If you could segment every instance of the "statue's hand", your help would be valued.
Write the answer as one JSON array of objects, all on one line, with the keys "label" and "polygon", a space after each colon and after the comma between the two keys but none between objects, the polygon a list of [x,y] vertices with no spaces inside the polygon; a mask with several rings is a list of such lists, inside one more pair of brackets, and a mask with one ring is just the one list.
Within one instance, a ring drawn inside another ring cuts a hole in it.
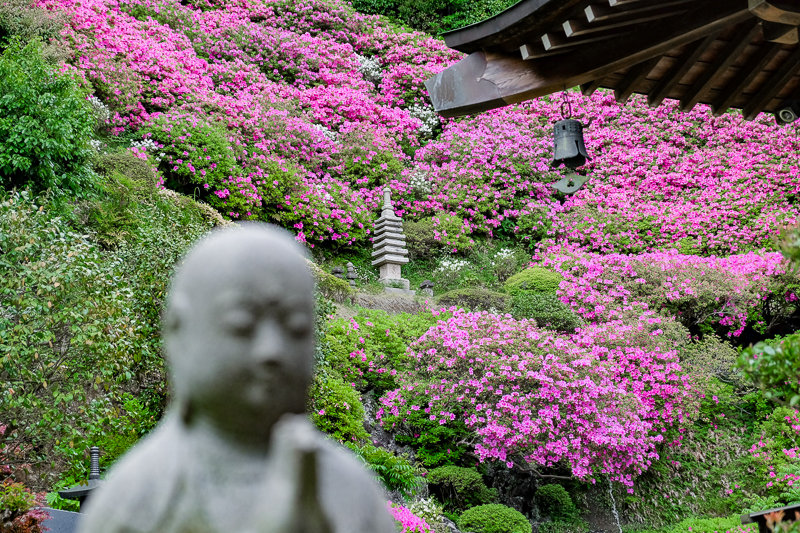
[{"label": "statue's hand", "polygon": [[322,456],[321,437],[305,417],[301,415],[286,415],[274,426],[270,454],[270,465],[266,490],[263,499],[264,511],[257,523],[257,533],[331,533],[333,529],[331,522],[323,507],[320,494],[320,461]]}]

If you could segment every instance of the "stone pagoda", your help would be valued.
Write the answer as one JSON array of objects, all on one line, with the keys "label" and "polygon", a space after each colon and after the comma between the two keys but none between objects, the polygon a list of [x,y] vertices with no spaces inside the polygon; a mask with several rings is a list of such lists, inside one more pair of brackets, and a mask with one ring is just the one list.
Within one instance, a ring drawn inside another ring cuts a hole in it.
[{"label": "stone pagoda", "polygon": [[379,267],[379,281],[385,285],[389,291],[409,292],[409,281],[401,276],[401,265],[409,262],[406,241],[402,226],[402,219],[395,215],[391,201],[391,191],[387,186],[383,190],[384,195],[381,215],[375,225],[375,231],[373,244],[372,265]]}]

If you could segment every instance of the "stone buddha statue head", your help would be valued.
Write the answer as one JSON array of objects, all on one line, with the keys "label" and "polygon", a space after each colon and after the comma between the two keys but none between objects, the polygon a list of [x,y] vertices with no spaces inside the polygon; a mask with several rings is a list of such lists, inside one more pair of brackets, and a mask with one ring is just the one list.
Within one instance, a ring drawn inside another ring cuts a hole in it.
[{"label": "stone buddha statue head", "polygon": [[283,414],[305,412],[306,394],[313,373],[314,335],[314,282],[301,248],[286,231],[264,224],[247,223],[213,233],[194,248],[180,266],[174,278],[165,312],[165,349],[170,365],[174,405],[186,425],[209,424],[219,432],[243,444],[261,445],[268,440],[273,426]]}]

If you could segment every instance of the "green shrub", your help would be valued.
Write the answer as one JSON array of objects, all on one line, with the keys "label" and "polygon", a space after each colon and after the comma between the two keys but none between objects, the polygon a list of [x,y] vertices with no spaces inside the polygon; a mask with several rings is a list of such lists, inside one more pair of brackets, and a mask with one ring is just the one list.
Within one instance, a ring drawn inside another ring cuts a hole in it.
[{"label": "green shrub", "polygon": [[443,307],[452,307],[450,306],[462,307],[472,311],[489,311],[498,312],[503,310],[507,307],[509,296],[506,294],[478,287],[471,288],[451,290],[439,296],[438,300],[438,304]]},{"label": "green shrub", "polygon": [[60,14],[46,11],[34,5],[28,0],[3,0],[0,4],[0,52],[13,36],[18,36],[23,43],[38,38],[46,43],[53,39],[58,39],[58,33],[64,25]]},{"label": "green shrub", "polygon": [[407,248],[409,252],[409,259],[412,261],[425,260],[431,260],[442,248],[442,244],[434,238],[434,228],[432,219],[427,218],[416,221],[408,221],[404,222],[403,227],[406,238]]},{"label": "green shrub", "polygon": [[315,278],[316,286],[317,291],[327,298],[337,303],[351,302],[354,296],[354,291],[346,280],[340,279],[333,275],[325,271],[312,262],[311,268]]},{"label": "green shrub", "polygon": [[[384,414],[392,429],[400,431],[394,435],[397,444],[411,446],[414,450],[418,461],[428,468],[462,463],[467,455],[468,448],[467,444],[473,433],[469,430],[461,419],[457,418],[447,424],[441,424],[437,421],[432,421],[424,409],[410,411],[399,420],[395,420]],[[427,405],[429,399],[422,390],[404,395],[409,404],[416,405]]]},{"label": "green shrub", "polygon": [[434,238],[440,243],[442,247],[453,253],[464,253],[469,251],[474,246],[475,242],[470,236],[472,231],[469,226],[462,217],[441,212],[437,212],[432,218],[432,222],[434,230]]},{"label": "green shrub", "polygon": [[[2,421],[8,424],[6,439],[45,455],[60,443],[75,441],[85,423],[85,413],[90,403],[89,397],[105,387],[114,387],[132,377],[132,370],[140,356],[141,320],[132,308],[133,294],[129,283],[124,282],[120,262],[107,257],[84,235],[70,231],[66,222],[35,204],[28,194],[12,194],[0,207],[0,287],[0,332],[0,352],[7,355],[0,360],[0,385],[5,392]],[[39,459],[33,453],[30,460]]]},{"label": "green shrub", "polygon": [[460,511],[476,505],[486,504],[496,501],[497,497],[496,491],[487,487],[480,473],[476,469],[449,465],[433,469],[428,473],[427,480],[432,493],[438,497],[448,510]]},{"label": "green shrub", "polygon": [[472,531],[476,533],[532,533],[532,525],[519,511],[501,504],[487,504],[467,509],[458,520],[458,527],[463,531]]},{"label": "green shrub", "polygon": [[[105,248],[112,248],[117,246],[125,240],[130,238],[137,225],[141,223],[136,214],[136,205],[146,194],[143,186],[121,174],[115,172],[112,176],[106,179],[99,187],[102,193],[77,205],[74,214],[75,218],[82,227],[93,232],[95,240]],[[154,188],[150,187],[150,193],[155,194]]]},{"label": "green shrub", "polygon": [[761,389],[765,397],[785,405],[796,406],[800,401],[800,384],[796,378],[800,372],[800,334],[793,334],[779,340],[772,340],[758,343],[754,346],[742,350],[736,365]]},{"label": "green shrub", "polygon": [[340,442],[352,441],[365,439],[369,436],[363,426],[364,416],[364,408],[358,393],[354,388],[337,376],[327,374],[319,371],[315,376],[309,391],[309,411],[312,422],[321,430]]},{"label": "green shrub", "polygon": [[361,445],[346,443],[347,447],[354,451],[378,477],[389,491],[399,491],[405,498],[414,494],[424,482],[421,476],[422,472],[409,461],[407,457],[397,455],[387,450],[368,443]]},{"label": "green shrub", "polygon": [[504,285],[506,290],[512,293],[518,290],[523,290],[533,292],[555,293],[563,279],[562,275],[551,270],[541,267],[531,267],[515,274],[507,279]]},{"label": "green shrub", "polygon": [[556,521],[561,520],[566,521],[570,521],[578,517],[578,511],[571,497],[564,487],[558,484],[546,484],[537,488],[536,495],[539,510],[545,515]]},{"label": "green shrub", "polygon": [[[58,203],[39,203],[27,192],[14,192],[0,202],[0,309],[0,352],[9,356],[0,360],[0,387],[9,393],[3,397],[3,421],[8,426],[3,440],[13,449],[26,449],[26,462],[46,461],[78,482],[86,464],[84,449],[94,443],[104,447],[103,462],[120,454],[153,425],[162,412],[166,394],[160,334],[160,316],[170,274],[178,258],[211,227],[193,201],[156,194],[146,195],[131,205],[136,222],[114,250],[103,250],[87,235],[71,201],[61,198]],[[81,231],[70,230],[70,223],[80,226]]]},{"label": "green shrub", "polygon": [[755,524],[742,525],[740,515],[724,518],[720,518],[714,517],[710,518],[690,517],[669,528],[665,529],[665,533],[717,533],[721,532],[742,533],[756,533],[759,525]]},{"label": "green shrub", "polygon": [[364,309],[351,319],[336,319],[329,323],[325,340],[330,348],[328,364],[348,382],[356,383],[360,390],[373,389],[379,394],[397,387],[396,374],[410,369],[413,363],[406,355],[406,350],[410,342],[418,338],[440,318],[427,311],[419,314],[400,313],[392,315],[385,311]]},{"label": "green shrub", "polygon": [[92,160],[92,164],[97,172],[107,178],[120,174],[141,185],[156,185],[156,175],[153,167],[148,161],[135,156],[130,150],[121,150],[119,151],[96,155]]},{"label": "green shrub", "polygon": [[509,313],[516,319],[534,319],[539,327],[546,327],[562,331],[573,331],[583,323],[580,317],[564,304],[559,299],[554,293],[548,293],[518,290],[512,294],[507,308]]},{"label": "green shrub", "polygon": [[42,41],[34,38],[24,47],[18,39],[12,39],[10,45],[0,56],[0,156],[0,187],[30,186],[37,190],[52,188],[65,190],[84,196],[95,186],[97,179],[87,163],[92,153],[89,142],[94,129],[94,119],[88,103],[74,81],[68,75],[59,73],[44,58]]}]

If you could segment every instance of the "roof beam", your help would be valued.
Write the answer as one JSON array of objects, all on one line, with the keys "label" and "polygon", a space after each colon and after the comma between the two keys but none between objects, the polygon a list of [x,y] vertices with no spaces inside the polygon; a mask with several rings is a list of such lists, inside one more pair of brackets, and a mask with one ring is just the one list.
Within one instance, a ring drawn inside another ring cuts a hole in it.
[{"label": "roof beam", "polygon": [[636,86],[643,81],[661,59],[661,56],[656,56],[637,65],[631,68],[622,80],[615,92],[615,98],[621,104],[625,104],[635,90]]},{"label": "roof beam", "polygon": [[748,25],[740,29],[747,34],[744,38],[740,37],[741,33],[738,30],[727,46],[701,76],[692,86],[681,100],[680,107],[682,111],[689,111],[698,103],[704,92],[709,89],[717,76],[729,68],[736,60],[740,58],[742,53],[756,35],[761,31],[757,21],[753,19],[746,24]]},{"label": "roof beam", "polygon": [[796,1],[790,0],[749,0],[749,7],[750,11],[762,20],[795,26],[800,25],[800,6],[798,6]]},{"label": "roof beam", "polygon": [[584,9],[585,16],[588,23],[614,22],[621,19],[640,21],[651,18],[654,13],[675,13],[674,7],[683,4],[687,4],[694,0],[665,0],[663,1],[639,7],[629,9],[625,9],[626,4],[622,4],[614,7],[591,4]]},{"label": "roof beam", "polygon": [[590,82],[582,84],[580,86],[581,91],[584,96],[591,96],[601,85],[602,79],[597,79]]},{"label": "roof beam", "polygon": [[780,45],[773,43],[752,56],[744,66],[739,70],[739,74],[725,86],[720,94],[712,104],[712,111],[715,116],[719,116],[726,112],[736,99],[752,82],[758,75],[776,56],[781,49]]},{"label": "roof beam", "polygon": [[569,17],[569,13],[587,1],[585,0],[530,0],[519,2],[506,10],[482,22],[449,32],[444,34],[445,44],[449,47],[465,53],[471,53],[488,48],[505,47],[508,51],[516,49],[519,45],[519,37],[527,33],[531,27],[541,28],[539,32],[558,24]]},{"label": "roof beam", "polygon": [[783,44],[797,44],[800,40],[800,35],[798,32],[798,27],[774,22],[762,21],[761,25],[763,29],[764,37],[765,41],[776,42]]},{"label": "roof beam", "polygon": [[785,85],[796,73],[797,69],[797,62],[800,61],[800,47],[797,47],[791,54],[771,76],[762,84],[762,88],[753,96],[748,104],[744,106],[743,111],[744,118],[747,120],[753,120],[763,108],[764,109],[769,102]]},{"label": "roof beam", "polygon": [[731,0],[706,0],[699,2],[682,17],[674,17],[642,24],[625,41],[623,46],[608,47],[586,46],[558,57],[543,57],[531,62],[495,52],[478,51],[428,80],[426,85],[436,110],[446,116],[457,116],[486,110],[540,96],[599,79],[665,53],[672,49],[700,39],[722,28],[738,24],[752,17],[745,3]]},{"label": "roof beam", "polygon": [[640,16],[636,18],[626,19],[622,19],[615,22],[609,22],[601,25],[575,19],[567,19],[562,25],[564,32],[567,37],[574,37],[608,31],[617,28],[623,28],[646,22],[663,19],[665,15],[663,11],[658,13],[654,13],[648,16]]},{"label": "roof beam", "polygon": [[658,84],[650,93],[648,97],[648,105],[655,107],[659,106],[672,90],[686,74],[701,56],[716,39],[720,32],[714,32],[703,40],[699,40],[691,44],[688,48],[677,60],[675,64],[669,72],[665,74]]},{"label": "roof beam", "polygon": [[610,34],[596,35],[592,37],[576,38],[562,37],[555,33],[547,33],[541,36],[542,45],[545,51],[553,51],[566,48],[572,48],[594,42],[598,42],[614,38],[619,38],[620,34]]}]

